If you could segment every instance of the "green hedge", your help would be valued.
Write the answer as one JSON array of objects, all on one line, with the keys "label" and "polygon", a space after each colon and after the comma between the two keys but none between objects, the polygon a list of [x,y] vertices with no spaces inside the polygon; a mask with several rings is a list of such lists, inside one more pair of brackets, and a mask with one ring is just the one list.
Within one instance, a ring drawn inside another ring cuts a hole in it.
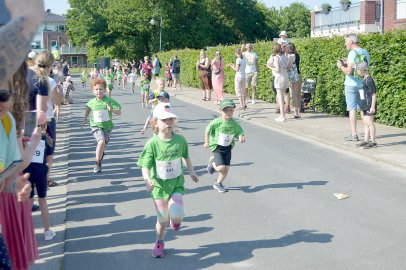
[{"label": "green hedge", "polygon": [[[406,127],[406,59],[404,49],[406,42],[406,30],[398,30],[385,33],[384,35],[376,34],[360,35],[361,46],[367,49],[371,56],[370,72],[377,84],[377,113],[376,120],[380,123],[400,127]],[[343,88],[344,76],[336,66],[336,60],[345,58],[349,52],[345,49],[343,36],[333,38],[313,38],[299,39],[294,41],[301,58],[300,68],[303,78],[313,77],[317,79],[316,97],[315,101],[319,110],[336,115],[347,115]],[[158,54],[163,64],[176,54],[181,61],[181,80],[183,84],[193,87],[200,87],[195,66],[196,61],[199,57],[199,50],[185,49],[175,51],[162,52]],[[259,99],[274,102],[275,97],[271,89],[271,71],[265,67],[266,61],[270,58],[273,42],[256,42],[254,50],[259,56],[259,83],[257,93]],[[215,52],[218,48],[223,56],[225,63],[231,63],[235,61],[234,51],[239,45],[233,46],[221,46],[207,49],[207,55],[211,60],[214,56]],[[234,71],[225,67],[226,78],[225,83],[225,92],[234,93]],[[201,94],[196,93],[197,97]]]}]

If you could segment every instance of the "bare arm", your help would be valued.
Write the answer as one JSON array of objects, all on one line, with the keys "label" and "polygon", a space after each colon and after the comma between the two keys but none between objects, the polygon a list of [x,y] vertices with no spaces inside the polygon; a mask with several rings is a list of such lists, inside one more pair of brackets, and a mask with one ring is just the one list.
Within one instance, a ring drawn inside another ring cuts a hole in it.
[{"label": "bare arm", "polygon": [[47,110],[47,104],[48,96],[44,96],[38,95],[36,97],[36,109],[42,111],[42,112],[46,112]]},{"label": "bare arm", "polygon": [[154,183],[153,182],[150,178],[150,169],[146,168],[142,168],[142,173],[144,181],[145,181],[147,190],[150,192],[152,191],[154,187]]},{"label": "bare arm", "polygon": [[91,109],[87,107],[85,111],[84,117],[83,120],[81,127],[82,129],[83,127],[86,123],[88,116],[90,115]]},{"label": "bare arm", "polygon": [[204,146],[206,148],[210,147],[209,146],[209,135],[206,131],[205,133]]},{"label": "bare arm", "polygon": [[12,18],[10,22],[4,26],[0,28],[0,68],[0,88],[4,89],[8,89],[8,81],[20,66],[24,60],[28,51],[29,51],[31,39],[37,27],[43,19],[45,14],[43,0],[5,0],[6,5],[10,11]]},{"label": "bare arm", "polygon": [[185,162],[187,169],[188,167],[189,173],[193,181],[197,183],[199,180],[197,175],[194,170],[193,165],[192,165],[190,157],[186,158],[183,158],[184,164]]},{"label": "bare arm", "polygon": [[274,65],[270,67],[272,70],[278,73],[279,71],[279,57],[275,57],[274,61]]}]

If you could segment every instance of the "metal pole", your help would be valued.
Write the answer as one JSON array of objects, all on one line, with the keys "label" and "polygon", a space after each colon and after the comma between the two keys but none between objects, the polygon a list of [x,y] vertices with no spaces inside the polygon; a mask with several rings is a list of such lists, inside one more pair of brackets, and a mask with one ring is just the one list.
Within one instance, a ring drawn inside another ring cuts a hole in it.
[{"label": "metal pole", "polygon": [[381,2],[380,9],[380,33],[383,34],[384,32],[384,13],[383,15],[384,9],[384,0],[379,1]]},{"label": "metal pole", "polygon": [[162,49],[162,15],[160,18],[160,38],[159,51],[163,50]]}]

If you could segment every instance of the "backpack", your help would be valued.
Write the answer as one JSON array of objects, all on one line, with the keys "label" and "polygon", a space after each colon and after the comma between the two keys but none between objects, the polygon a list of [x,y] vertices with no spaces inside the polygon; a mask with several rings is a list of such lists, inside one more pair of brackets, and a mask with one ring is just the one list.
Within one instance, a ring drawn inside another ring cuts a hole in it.
[{"label": "backpack", "polygon": [[160,68],[162,68],[162,65],[160,61],[158,60],[159,69]]},{"label": "backpack", "polygon": [[360,79],[362,79],[362,76],[358,74],[358,72],[356,70],[357,65],[360,63],[365,61],[368,65],[370,65],[369,64],[366,57],[363,53],[363,51],[359,52],[356,50],[354,50],[354,51],[356,55],[354,60],[353,67],[354,68],[352,76],[355,78]]}]

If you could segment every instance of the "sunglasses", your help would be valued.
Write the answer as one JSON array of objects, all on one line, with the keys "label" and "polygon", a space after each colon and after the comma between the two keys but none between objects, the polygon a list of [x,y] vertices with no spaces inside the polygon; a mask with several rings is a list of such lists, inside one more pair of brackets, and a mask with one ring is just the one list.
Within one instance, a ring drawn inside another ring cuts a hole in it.
[{"label": "sunglasses", "polygon": [[10,100],[11,96],[11,94],[9,90],[1,89],[0,92],[0,102],[8,102]]}]

